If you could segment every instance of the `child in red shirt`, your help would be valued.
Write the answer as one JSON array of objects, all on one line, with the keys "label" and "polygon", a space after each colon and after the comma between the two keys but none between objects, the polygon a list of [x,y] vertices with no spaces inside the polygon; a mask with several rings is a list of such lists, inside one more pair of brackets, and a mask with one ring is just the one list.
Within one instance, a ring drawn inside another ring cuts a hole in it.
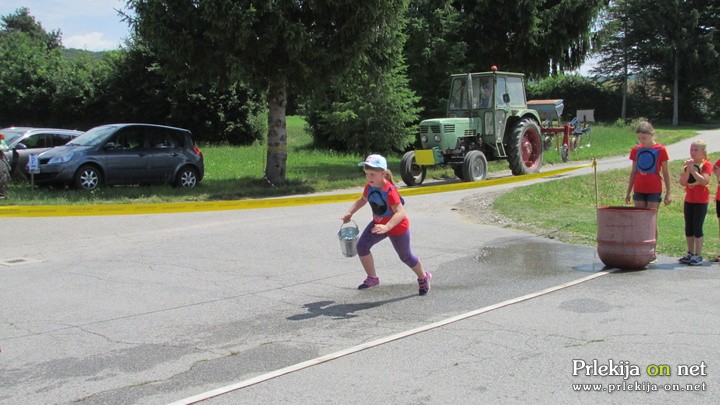
[{"label": "child in red shirt", "polygon": [[695,266],[703,264],[702,249],[704,237],[703,230],[704,221],[707,214],[710,193],[708,185],[710,176],[713,171],[711,163],[707,161],[706,142],[699,140],[691,143],[690,152],[691,158],[685,161],[684,170],[679,179],[680,185],[685,187],[684,213],[685,221],[685,233],[688,251],[686,255],[679,259],[679,262]]},{"label": "child in red shirt", "polygon": [[430,288],[429,281],[432,276],[429,272],[425,271],[418,257],[413,254],[410,247],[409,221],[405,213],[402,200],[396,188],[385,158],[379,155],[371,155],[357,165],[362,167],[367,181],[362,194],[341,218],[344,224],[349,222],[355,212],[365,205],[369,203],[373,213],[373,219],[364,230],[357,243],[357,250],[360,261],[367,275],[366,279],[357,288],[362,290],[379,285],[380,281],[377,276],[373,257],[370,250],[376,244],[384,239],[389,238],[400,259],[414,272],[418,279],[419,295],[426,295]]},{"label": "child in red shirt", "polygon": [[[670,159],[666,147],[654,141],[655,131],[652,125],[646,121],[641,121],[636,128],[636,135],[639,143],[631,150],[629,158],[633,161],[626,194],[626,204],[630,204],[630,192],[634,191],[633,198],[634,206],[640,208],[650,208],[657,209],[662,201],[662,184],[664,180],[666,192],[664,200],[665,206],[671,203],[669,170],[666,162]],[[662,177],[659,175],[662,170]]]},{"label": "child in red shirt", "polygon": [[[716,214],[718,218],[719,224],[720,227],[720,159],[718,159],[713,167],[713,171],[718,181],[715,198],[716,206]],[[713,260],[716,261],[720,261],[720,254]]]},{"label": "child in red shirt", "polygon": [[[670,191],[670,177],[667,163],[669,156],[666,147],[654,141],[655,131],[651,123],[647,121],[641,121],[636,128],[636,136],[639,144],[632,148],[629,158],[633,162],[624,203],[631,204],[630,193],[634,191],[633,198],[634,206],[638,208],[658,209],[662,199],[662,185],[664,181],[666,193],[664,199],[664,204],[668,205],[672,202]],[[656,241],[658,236],[657,223],[656,225]],[[657,258],[653,257],[651,263],[655,262]],[[662,170],[662,176],[659,175]]]}]

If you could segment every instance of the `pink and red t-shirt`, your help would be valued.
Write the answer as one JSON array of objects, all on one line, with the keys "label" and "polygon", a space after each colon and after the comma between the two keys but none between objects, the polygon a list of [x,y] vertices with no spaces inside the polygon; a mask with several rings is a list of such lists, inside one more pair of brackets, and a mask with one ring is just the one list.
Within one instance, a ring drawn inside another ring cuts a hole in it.
[{"label": "pink and red t-shirt", "polygon": [[[394,214],[392,207],[398,204],[402,204],[402,200],[395,186],[387,180],[383,188],[377,188],[367,183],[363,191],[363,195],[368,201],[371,207],[373,214],[373,219],[376,224],[387,224]],[[406,232],[409,227],[409,221],[406,216],[401,222],[387,232],[388,235],[400,235]]]},{"label": "pink and red t-shirt", "polygon": [[669,160],[669,156],[666,147],[656,142],[652,147],[648,148],[638,145],[632,148],[629,158],[634,164],[636,169],[633,187],[634,192],[647,194],[662,193],[662,179],[660,172],[663,164]]}]

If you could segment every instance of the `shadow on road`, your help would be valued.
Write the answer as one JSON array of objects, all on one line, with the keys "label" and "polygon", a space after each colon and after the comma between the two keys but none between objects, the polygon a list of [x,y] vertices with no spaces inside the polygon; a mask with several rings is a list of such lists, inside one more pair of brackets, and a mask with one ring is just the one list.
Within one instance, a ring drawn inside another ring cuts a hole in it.
[{"label": "shadow on road", "polygon": [[418,295],[412,295],[374,302],[351,304],[341,304],[333,305],[335,301],[322,301],[306,304],[302,307],[307,308],[308,313],[293,315],[286,318],[295,321],[309,319],[321,316],[327,316],[336,319],[345,319],[357,317],[356,312],[375,308],[390,303],[396,302],[415,297]]}]

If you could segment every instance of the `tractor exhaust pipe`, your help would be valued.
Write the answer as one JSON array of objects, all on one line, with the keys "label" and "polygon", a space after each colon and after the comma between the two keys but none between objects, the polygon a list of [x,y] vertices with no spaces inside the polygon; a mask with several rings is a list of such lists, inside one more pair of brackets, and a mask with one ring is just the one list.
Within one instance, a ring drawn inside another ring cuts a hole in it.
[{"label": "tractor exhaust pipe", "polygon": [[471,120],[473,117],[473,88],[472,77],[471,73],[468,73],[467,76],[466,84],[467,88],[467,99],[468,97],[467,103],[468,107],[469,117]]}]

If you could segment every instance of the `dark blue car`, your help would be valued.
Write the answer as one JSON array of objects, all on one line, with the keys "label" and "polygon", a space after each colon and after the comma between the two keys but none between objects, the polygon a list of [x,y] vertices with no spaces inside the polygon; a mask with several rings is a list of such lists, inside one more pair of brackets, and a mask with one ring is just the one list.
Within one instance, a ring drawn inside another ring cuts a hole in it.
[{"label": "dark blue car", "polygon": [[194,145],[190,130],[173,127],[149,124],[126,123],[124,124],[111,124],[95,127],[63,146],[50,150],[38,156],[40,173],[35,176],[36,183],[41,184],[70,185],[76,188],[91,190],[103,185],[138,184],[168,184],[180,187],[194,188],[204,177],[204,165],[202,152]]}]

